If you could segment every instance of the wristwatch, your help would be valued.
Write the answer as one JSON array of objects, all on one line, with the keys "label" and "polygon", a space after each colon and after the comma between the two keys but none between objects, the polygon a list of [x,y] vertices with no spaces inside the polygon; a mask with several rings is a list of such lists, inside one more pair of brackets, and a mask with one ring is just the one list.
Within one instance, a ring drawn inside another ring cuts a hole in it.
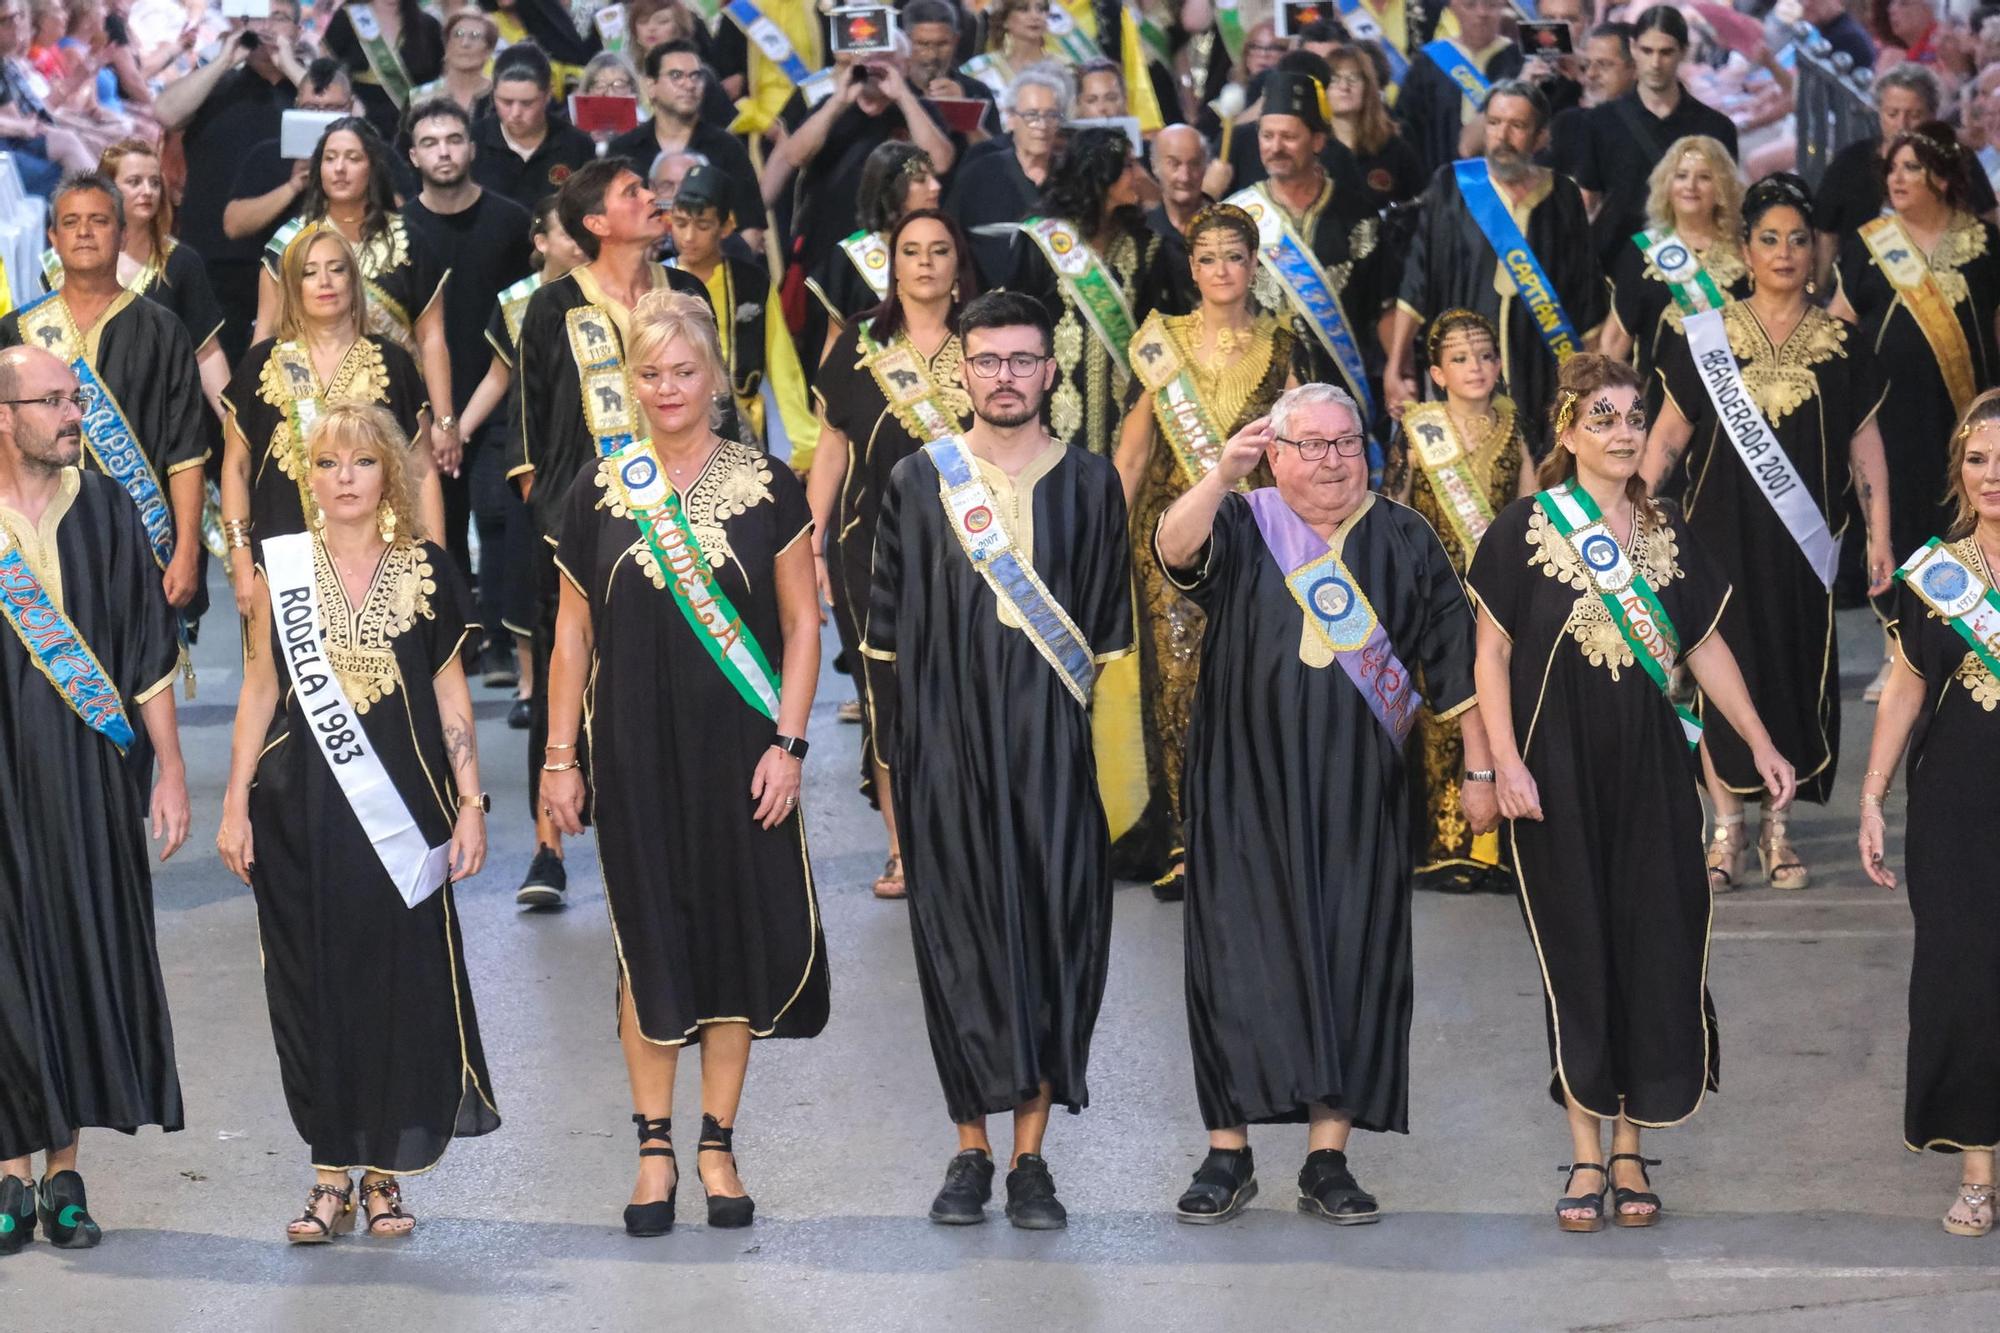
[{"label": "wristwatch", "polygon": [[456,428],[458,419],[455,414],[448,414],[435,419],[435,423],[438,428],[449,431]]},{"label": "wristwatch", "polygon": [[1464,774],[1464,781],[1471,782],[1494,783],[1496,779],[1495,771],[1490,769],[1482,770],[1467,770]]},{"label": "wristwatch", "polygon": [[779,734],[774,736],[771,745],[794,757],[802,760],[808,752],[809,745],[806,739]]},{"label": "wristwatch", "polygon": [[491,799],[488,793],[482,792],[474,796],[459,795],[458,805],[461,810],[475,808],[484,813],[490,812],[491,806]]}]

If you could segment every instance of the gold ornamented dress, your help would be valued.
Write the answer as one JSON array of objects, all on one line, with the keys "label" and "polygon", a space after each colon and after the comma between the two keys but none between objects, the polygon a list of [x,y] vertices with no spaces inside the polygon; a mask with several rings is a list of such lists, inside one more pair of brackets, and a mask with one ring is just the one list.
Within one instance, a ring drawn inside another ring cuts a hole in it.
[{"label": "gold ornamented dress", "polygon": [[[1462,735],[1457,721],[1440,721],[1427,706],[1419,711],[1405,768],[1411,778],[1413,861],[1416,887],[1472,892],[1487,886],[1486,873],[1501,863],[1498,834],[1473,835],[1461,809],[1460,780],[1464,767]],[[1493,417],[1482,435],[1461,442],[1465,461],[1495,515],[1517,496],[1523,443],[1513,402],[1502,394],[1492,400]],[[1473,555],[1438,494],[1430,473],[1411,459],[1411,504],[1435,529],[1457,573],[1463,578]],[[1433,402],[1407,407],[1403,423],[1406,434],[1430,424],[1458,433],[1443,402]],[[1512,892],[1511,881],[1497,886]]]},{"label": "gold ornamented dress", "polygon": [[[364,326],[367,332],[388,339],[413,357],[419,356],[415,333],[416,322],[443,293],[449,270],[419,237],[412,237],[400,215],[390,215],[383,228],[354,246],[361,269],[365,294]],[[331,226],[323,218],[311,223],[296,219],[282,226],[267,245],[261,261],[273,280],[282,283],[281,264],[285,248],[306,225]]]},{"label": "gold ornamented dress", "polygon": [[[1205,618],[1203,612],[1169,581],[1156,560],[1135,561],[1135,599],[1140,627],[1139,669],[1149,797],[1145,816],[1119,849],[1120,857],[1166,869],[1181,846],[1181,779],[1188,724],[1196,688]],[[1225,438],[1265,413],[1284,390],[1299,345],[1291,331],[1270,315],[1259,316],[1252,327],[1249,345],[1225,365],[1199,352],[1199,315],[1160,317],[1207,412]],[[1129,523],[1133,550],[1151,551],[1154,532],[1165,511],[1197,481],[1164,437],[1154,402],[1154,441]],[[1245,482],[1245,488],[1273,484],[1262,462]],[[1129,398],[1153,397],[1135,379]]]}]

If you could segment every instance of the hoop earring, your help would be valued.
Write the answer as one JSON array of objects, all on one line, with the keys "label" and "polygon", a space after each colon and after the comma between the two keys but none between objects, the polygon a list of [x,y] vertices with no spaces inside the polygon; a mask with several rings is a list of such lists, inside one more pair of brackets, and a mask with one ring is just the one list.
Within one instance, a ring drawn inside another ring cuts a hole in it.
[{"label": "hoop earring", "polygon": [[378,525],[381,536],[385,543],[394,543],[397,529],[396,513],[386,502],[378,506]]}]

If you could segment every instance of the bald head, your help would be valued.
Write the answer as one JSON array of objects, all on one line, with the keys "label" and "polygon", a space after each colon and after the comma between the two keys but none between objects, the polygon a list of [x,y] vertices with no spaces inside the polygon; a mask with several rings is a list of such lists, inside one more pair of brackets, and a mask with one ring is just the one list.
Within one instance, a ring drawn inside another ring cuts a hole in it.
[{"label": "bald head", "polygon": [[1177,218],[1184,219],[1202,205],[1201,180],[1209,161],[1206,144],[1197,131],[1187,125],[1177,124],[1161,130],[1152,141],[1151,158],[1154,175],[1159,180],[1168,211]]},{"label": "bald head", "polygon": [[0,454],[11,455],[6,461],[24,471],[46,473],[77,465],[81,454],[80,415],[75,402],[79,384],[67,365],[43,349],[18,345],[0,352],[0,400],[10,400],[0,404]]}]

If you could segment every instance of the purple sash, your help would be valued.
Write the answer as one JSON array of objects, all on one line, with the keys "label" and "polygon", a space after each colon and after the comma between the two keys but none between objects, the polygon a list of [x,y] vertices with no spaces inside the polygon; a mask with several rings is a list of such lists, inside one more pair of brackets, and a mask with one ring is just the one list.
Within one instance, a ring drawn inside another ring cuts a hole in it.
[{"label": "purple sash", "polygon": [[1321,636],[1370,709],[1399,746],[1405,741],[1414,723],[1418,699],[1410,672],[1398,659],[1377,614],[1350,569],[1318,534],[1284,502],[1275,488],[1259,488],[1247,497],[1264,543],[1285,576],[1286,586],[1305,614],[1306,624]]}]

